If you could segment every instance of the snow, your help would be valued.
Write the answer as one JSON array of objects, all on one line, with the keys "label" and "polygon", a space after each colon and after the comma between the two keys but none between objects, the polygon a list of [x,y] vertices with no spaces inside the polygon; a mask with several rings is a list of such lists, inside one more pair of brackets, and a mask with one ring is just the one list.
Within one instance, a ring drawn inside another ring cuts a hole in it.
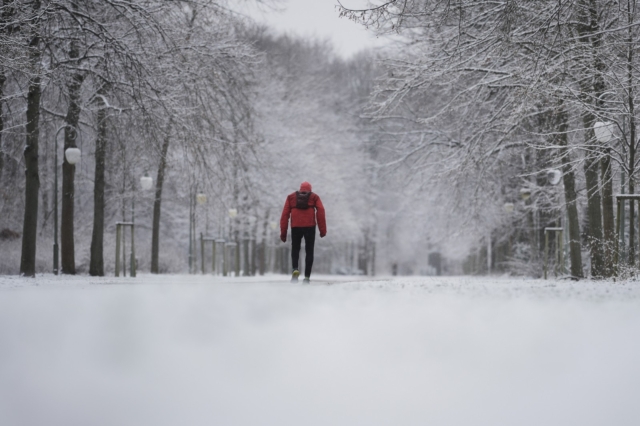
[{"label": "snow", "polygon": [[570,282],[493,278],[422,277],[367,280],[362,277],[317,277],[311,286],[292,285],[282,276],[231,278],[180,275],[125,278],[54,277],[49,275],[31,279],[0,276],[0,424],[5,425],[514,425],[636,425],[640,419],[640,339],[640,283]]}]

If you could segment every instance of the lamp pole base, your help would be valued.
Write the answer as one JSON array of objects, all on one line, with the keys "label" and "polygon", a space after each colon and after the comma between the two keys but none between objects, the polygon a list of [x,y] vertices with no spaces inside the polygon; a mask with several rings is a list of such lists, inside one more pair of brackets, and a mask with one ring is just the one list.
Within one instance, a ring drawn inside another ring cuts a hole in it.
[{"label": "lamp pole base", "polygon": [[59,248],[57,243],[54,243],[53,248],[53,272],[56,276],[57,275],[59,274],[59,266],[58,262],[59,258]]}]

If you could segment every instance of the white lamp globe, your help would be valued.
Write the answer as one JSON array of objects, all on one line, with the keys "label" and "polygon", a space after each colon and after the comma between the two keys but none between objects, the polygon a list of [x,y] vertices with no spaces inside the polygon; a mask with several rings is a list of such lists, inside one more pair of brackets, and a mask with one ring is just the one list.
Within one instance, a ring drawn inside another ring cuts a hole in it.
[{"label": "white lamp globe", "polygon": [[556,169],[552,169],[547,172],[547,178],[548,182],[552,185],[557,185],[560,181],[562,177],[562,173],[561,171]]},{"label": "white lamp globe", "polygon": [[207,202],[207,198],[206,194],[202,193],[198,193],[196,196],[197,203],[200,205],[202,205],[206,203]]},{"label": "white lamp globe", "polygon": [[596,122],[593,127],[595,135],[597,140],[602,143],[606,143],[610,141],[614,138],[614,124],[611,122]]},{"label": "white lamp globe", "polygon": [[525,200],[525,201],[529,199],[531,195],[531,190],[530,190],[526,188],[522,188],[519,192],[522,199]]},{"label": "white lamp globe", "polygon": [[514,203],[508,202],[506,203],[505,203],[503,207],[506,213],[512,213],[514,209]]},{"label": "white lamp globe", "polygon": [[65,150],[65,157],[68,163],[72,165],[74,165],[80,161],[81,157],[81,152],[79,148],[75,147],[70,147]]},{"label": "white lamp globe", "polygon": [[142,189],[146,191],[151,189],[153,185],[153,179],[149,176],[142,176],[140,179],[140,184]]},{"label": "white lamp globe", "polygon": [[238,213],[237,209],[233,208],[235,209],[229,209],[228,213],[230,218],[232,218],[232,219],[236,217]]}]

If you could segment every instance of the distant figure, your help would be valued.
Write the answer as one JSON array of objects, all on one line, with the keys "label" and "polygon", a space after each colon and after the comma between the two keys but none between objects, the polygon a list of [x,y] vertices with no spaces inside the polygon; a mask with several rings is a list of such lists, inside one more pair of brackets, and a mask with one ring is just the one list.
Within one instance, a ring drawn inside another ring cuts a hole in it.
[{"label": "distant figure", "polygon": [[307,182],[303,182],[300,186],[300,190],[288,195],[282,212],[280,225],[281,229],[281,237],[282,242],[286,242],[289,219],[291,216],[292,262],[293,271],[291,282],[298,282],[298,277],[300,273],[298,269],[299,261],[299,254],[301,247],[302,238],[304,237],[306,254],[305,261],[305,275],[303,283],[307,284],[310,282],[310,278],[314,257],[314,246],[316,230],[316,222],[319,228],[321,239],[325,236],[327,231],[326,228],[325,211],[319,196],[312,192],[312,188],[311,184]]}]

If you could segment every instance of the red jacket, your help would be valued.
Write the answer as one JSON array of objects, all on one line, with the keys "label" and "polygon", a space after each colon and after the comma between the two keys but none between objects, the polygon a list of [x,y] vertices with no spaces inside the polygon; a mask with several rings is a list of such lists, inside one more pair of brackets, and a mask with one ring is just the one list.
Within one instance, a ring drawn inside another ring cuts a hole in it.
[{"label": "red jacket", "polygon": [[300,209],[296,208],[296,192],[288,195],[282,212],[280,224],[281,230],[281,235],[287,236],[289,217],[291,217],[291,227],[310,227],[318,225],[321,237],[326,236],[326,223],[324,207],[318,195],[312,192],[309,197],[308,205],[308,209]]}]

